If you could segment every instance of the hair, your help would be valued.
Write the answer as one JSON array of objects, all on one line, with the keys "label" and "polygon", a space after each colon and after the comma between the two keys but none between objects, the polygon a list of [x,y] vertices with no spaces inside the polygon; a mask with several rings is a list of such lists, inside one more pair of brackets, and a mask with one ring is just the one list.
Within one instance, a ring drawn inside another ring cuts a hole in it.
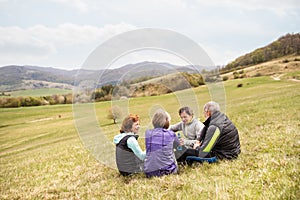
[{"label": "hair", "polygon": [[210,101],[204,105],[203,110],[206,111],[210,111],[211,113],[212,114],[217,111],[220,111],[220,107],[219,104],[213,101]]},{"label": "hair", "polygon": [[170,117],[169,113],[168,113],[165,111],[161,109],[158,109],[155,113],[152,120],[152,125],[153,123],[154,128],[163,128],[168,129],[170,124],[171,117]]},{"label": "hair", "polygon": [[122,123],[121,130],[120,128],[120,133],[124,133],[133,131],[132,130],[132,127],[134,123],[139,121],[139,116],[135,114],[131,114],[125,118]]},{"label": "hair", "polygon": [[180,115],[184,112],[189,115],[192,116],[194,115],[193,111],[190,107],[186,106],[187,107],[183,107],[179,109],[179,115]]}]

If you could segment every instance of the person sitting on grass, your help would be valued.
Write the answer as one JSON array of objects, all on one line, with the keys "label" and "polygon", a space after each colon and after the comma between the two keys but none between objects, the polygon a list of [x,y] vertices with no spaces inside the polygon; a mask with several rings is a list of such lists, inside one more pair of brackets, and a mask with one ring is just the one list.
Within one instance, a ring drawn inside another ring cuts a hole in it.
[{"label": "person sitting on grass", "polygon": [[137,133],[138,133],[140,126],[139,116],[134,114],[130,114],[130,115],[126,117],[123,121],[121,128],[120,133],[114,137],[114,142],[116,145],[116,163],[119,171],[121,175],[126,176],[143,171],[143,162],[146,155],[145,151],[142,151],[137,141],[138,137]]},{"label": "person sitting on grass", "polygon": [[194,116],[193,111],[191,108],[186,106],[179,109],[179,115],[182,121],[176,124],[172,125],[171,125],[169,129],[175,132],[180,131],[182,131],[184,138],[181,138],[181,144],[184,144],[184,147],[189,148],[193,148],[193,146],[196,142],[196,139],[200,137],[200,134],[202,130],[204,127],[203,123],[198,120],[198,119],[192,117]]},{"label": "person sitting on grass", "polygon": [[170,174],[177,173],[177,164],[176,159],[174,154],[173,145],[177,147],[180,143],[176,135],[172,130],[168,130],[171,118],[169,114],[162,109],[158,109],[153,116],[152,123],[155,129],[147,130],[145,135],[146,153],[145,163],[144,168],[145,175],[149,178],[155,176],[161,176]]},{"label": "person sitting on grass", "polygon": [[181,150],[177,150],[176,149],[175,154],[177,161],[178,162],[185,162],[185,157],[183,157],[184,152],[188,149],[192,149],[197,140],[196,139],[200,137],[201,131],[202,131],[204,127],[203,123],[198,120],[198,119],[194,118],[193,110],[189,107],[187,106],[185,107],[181,107],[178,112],[180,117],[182,121],[176,124],[172,125],[171,125],[169,129],[175,132],[180,131],[182,131],[183,135],[184,136],[181,135],[180,143],[182,146]]},{"label": "person sitting on grass", "polygon": [[232,122],[225,114],[221,112],[219,104],[213,101],[210,101],[204,105],[204,115],[206,119],[204,123],[205,127],[202,132],[195,145],[194,144],[194,149],[189,149],[182,154],[181,159],[190,156],[196,156],[202,158],[208,158],[215,157],[218,159],[233,159],[237,158],[241,151],[240,148],[240,143],[238,131],[234,124]]}]

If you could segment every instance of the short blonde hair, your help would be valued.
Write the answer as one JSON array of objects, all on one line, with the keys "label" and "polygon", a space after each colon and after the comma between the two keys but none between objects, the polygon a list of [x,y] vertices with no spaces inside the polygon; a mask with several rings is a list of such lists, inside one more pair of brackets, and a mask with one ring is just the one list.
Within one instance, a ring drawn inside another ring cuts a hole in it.
[{"label": "short blonde hair", "polygon": [[156,128],[165,128],[165,129],[169,128],[169,126],[171,118],[169,114],[165,111],[161,109],[158,109],[155,113],[152,119],[152,123],[155,129]]}]

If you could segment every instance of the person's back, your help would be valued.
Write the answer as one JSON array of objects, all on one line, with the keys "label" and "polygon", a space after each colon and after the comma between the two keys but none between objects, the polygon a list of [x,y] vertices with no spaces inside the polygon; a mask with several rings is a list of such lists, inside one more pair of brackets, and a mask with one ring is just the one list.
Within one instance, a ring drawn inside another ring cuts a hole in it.
[{"label": "person's back", "polygon": [[176,161],[175,156],[173,150],[173,146],[174,140],[176,137],[175,133],[173,131],[161,128],[154,128],[156,129],[148,130],[146,132],[146,137],[145,141],[146,145],[146,155],[144,169],[145,173],[149,175],[156,171],[160,169],[171,170],[171,171],[176,170]]},{"label": "person's back", "polygon": [[146,151],[146,155],[144,167],[144,171],[147,177],[167,175],[167,174],[176,173],[177,171],[177,164],[173,149],[174,141],[176,141],[176,144],[179,145],[179,141],[175,134],[172,130],[168,130],[170,118],[168,114],[164,110],[159,109],[154,115],[152,122],[154,129],[148,130],[147,129],[145,137]]}]

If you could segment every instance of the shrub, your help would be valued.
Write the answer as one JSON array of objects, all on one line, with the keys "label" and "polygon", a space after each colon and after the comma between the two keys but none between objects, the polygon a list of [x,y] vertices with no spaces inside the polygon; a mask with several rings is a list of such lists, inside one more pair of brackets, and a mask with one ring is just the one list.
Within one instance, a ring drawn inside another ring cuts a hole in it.
[{"label": "shrub", "polygon": [[18,99],[14,98],[9,98],[5,105],[3,106],[7,107],[11,107],[9,108],[16,107],[20,107],[21,105],[20,101]]},{"label": "shrub", "polygon": [[230,78],[228,76],[223,76],[223,81],[226,81]]},{"label": "shrub", "polygon": [[295,58],[294,61],[300,61],[300,58]]},{"label": "shrub", "polygon": [[281,62],[285,63],[288,63],[289,61],[290,60],[286,59]]},{"label": "shrub", "polygon": [[118,106],[114,106],[110,108],[109,109],[107,117],[109,119],[113,119],[113,123],[116,124],[118,119],[120,119],[122,116],[122,111],[120,107]]},{"label": "shrub", "polygon": [[258,77],[262,76],[262,74],[258,72],[258,73],[255,74],[254,77]]},{"label": "shrub", "polygon": [[239,77],[239,73],[235,71],[236,72],[233,72],[234,79],[238,79]]}]

